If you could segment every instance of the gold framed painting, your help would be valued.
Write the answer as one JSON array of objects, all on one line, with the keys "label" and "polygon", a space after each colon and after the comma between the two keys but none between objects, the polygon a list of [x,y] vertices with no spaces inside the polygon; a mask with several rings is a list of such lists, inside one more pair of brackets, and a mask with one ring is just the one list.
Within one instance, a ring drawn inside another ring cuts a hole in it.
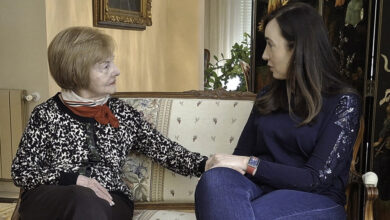
[{"label": "gold framed painting", "polygon": [[98,27],[117,28],[124,29],[145,30],[147,26],[152,26],[151,9],[151,4],[152,0],[93,0],[93,20],[94,26]]}]

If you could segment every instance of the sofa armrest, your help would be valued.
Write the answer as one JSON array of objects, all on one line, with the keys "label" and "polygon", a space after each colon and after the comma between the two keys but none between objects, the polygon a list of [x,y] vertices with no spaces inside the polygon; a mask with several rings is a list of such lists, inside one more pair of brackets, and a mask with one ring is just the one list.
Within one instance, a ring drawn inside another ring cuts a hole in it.
[{"label": "sofa armrest", "polygon": [[364,219],[367,220],[372,220],[374,219],[373,214],[373,205],[374,201],[378,198],[379,195],[377,187],[378,178],[376,174],[373,172],[368,172],[361,176],[365,187],[365,195],[366,197],[364,211],[365,215]]}]

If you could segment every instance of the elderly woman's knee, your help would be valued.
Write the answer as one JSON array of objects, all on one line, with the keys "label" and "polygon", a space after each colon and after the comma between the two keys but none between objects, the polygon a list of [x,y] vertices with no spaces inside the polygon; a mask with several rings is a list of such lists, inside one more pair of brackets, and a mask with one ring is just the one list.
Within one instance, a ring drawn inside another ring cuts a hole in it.
[{"label": "elderly woman's knee", "polygon": [[89,188],[76,185],[71,185],[73,186],[69,186],[64,189],[64,193],[66,196],[65,200],[70,204],[72,204],[76,206],[81,206],[94,209],[95,208],[100,207],[100,208],[105,206],[109,207],[109,203],[104,200],[98,197],[94,191]]}]

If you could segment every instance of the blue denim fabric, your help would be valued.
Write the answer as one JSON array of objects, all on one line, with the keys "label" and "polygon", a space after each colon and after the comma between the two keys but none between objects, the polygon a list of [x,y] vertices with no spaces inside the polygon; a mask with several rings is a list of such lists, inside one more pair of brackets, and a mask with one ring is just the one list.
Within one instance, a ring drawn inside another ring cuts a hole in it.
[{"label": "blue denim fabric", "polygon": [[234,170],[227,168],[214,168],[204,173],[198,183],[195,195],[196,209],[196,216],[198,220],[262,220],[281,219],[279,220],[296,219],[302,220],[309,219],[328,219],[337,220],[346,219],[346,214],[343,207],[327,197],[317,194],[293,190],[276,190],[266,194],[259,187],[246,177]]}]

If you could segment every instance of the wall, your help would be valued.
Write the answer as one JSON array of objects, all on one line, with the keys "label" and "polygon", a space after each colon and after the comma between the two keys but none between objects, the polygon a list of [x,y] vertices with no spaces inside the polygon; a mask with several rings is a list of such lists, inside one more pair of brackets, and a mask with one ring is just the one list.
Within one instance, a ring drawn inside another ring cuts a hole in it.
[{"label": "wall", "polygon": [[[144,31],[125,30],[101,28],[101,30],[113,37],[117,44],[116,62],[122,73],[117,80],[118,91],[181,91],[203,88],[203,52],[204,0],[152,0],[152,20],[153,24]],[[43,101],[58,92],[59,88],[52,79],[48,70],[46,49],[50,42],[57,33],[65,28],[72,26],[92,26],[93,19],[92,14],[92,0],[36,0],[32,1],[22,0],[0,0],[0,63],[1,67],[0,74],[0,88],[10,88],[25,89],[30,93],[36,91],[40,93]],[[37,103],[29,103],[27,112],[30,112]]]},{"label": "wall", "polygon": [[[152,26],[147,27],[145,31],[124,30],[100,28],[106,33],[112,36],[117,43],[116,62],[121,72],[117,82],[118,91],[181,91],[202,88],[203,74],[203,32],[204,0],[152,0]],[[92,26],[92,0],[46,0],[47,39],[47,45],[60,30],[71,26]],[[55,94],[59,89],[49,75],[49,95]]]},{"label": "wall", "polygon": [[[30,93],[36,91],[40,93],[44,98],[48,97],[48,84],[47,73],[48,71],[46,59],[46,33],[45,0],[36,0],[32,1],[20,0],[0,0],[0,45],[0,88],[26,89]],[[36,103],[30,103],[28,110],[30,112]]]}]

